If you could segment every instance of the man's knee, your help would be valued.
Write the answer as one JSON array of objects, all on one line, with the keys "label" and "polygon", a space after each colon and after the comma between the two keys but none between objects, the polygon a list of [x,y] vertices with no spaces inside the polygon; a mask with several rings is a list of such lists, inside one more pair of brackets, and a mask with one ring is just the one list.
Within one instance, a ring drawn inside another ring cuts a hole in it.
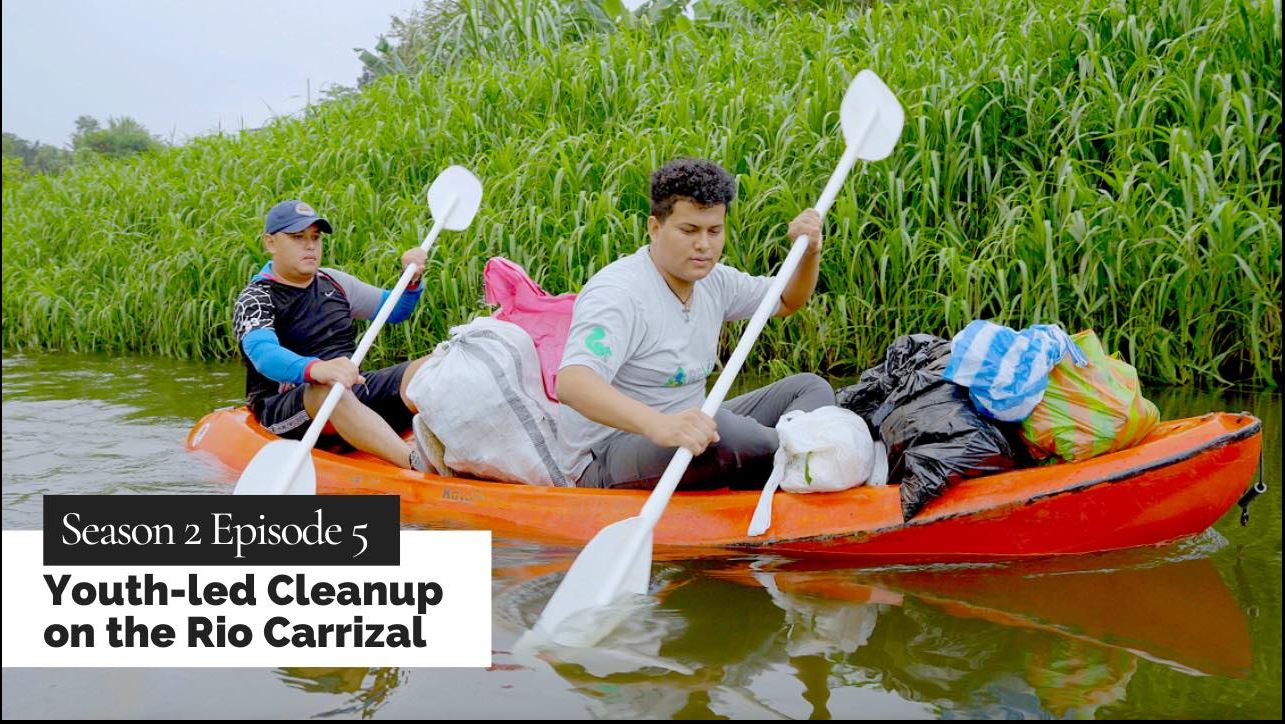
[{"label": "man's knee", "polygon": [[803,392],[822,390],[832,390],[830,384],[824,379],[818,375],[813,373],[804,372],[791,375],[785,378],[796,389]]},{"label": "man's knee", "polygon": [[[310,383],[304,391],[304,405],[310,416],[315,417],[326,398],[330,393],[332,386],[328,384]],[[346,407],[355,403],[360,405],[360,402],[350,388],[344,388],[343,392],[336,407]]]},{"label": "man's knee", "polygon": [[419,411],[416,403],[409,395],[409,387],[412,380],[415,375],[425,362],[429,359],[429,355],[426,355],[410,362],[404,372],[399,385],[399,395],[403,404],[410,412],[415,413]]},{"label": "man's knee", "polygon": [[788,383],[794,399],[803,404],[792,405],[790,409],[801,409],[805,411],[810,411],[824,406],[836,404],[834,391],[831,385],[823,378],[813,373],[797,373],[786,378],[782,381]]}]

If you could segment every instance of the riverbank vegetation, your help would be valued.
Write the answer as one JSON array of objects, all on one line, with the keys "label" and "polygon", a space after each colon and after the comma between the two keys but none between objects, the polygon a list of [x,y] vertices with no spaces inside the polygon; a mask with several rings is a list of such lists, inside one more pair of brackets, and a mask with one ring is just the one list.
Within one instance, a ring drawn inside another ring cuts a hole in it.
[{"label": "riverbank vegetation", "polygon": [[820,292],[803,312],[766,329],[749,361],[761,368],[853,373],[877,361],[893,337],[912,331],[950,336],[976,317],[1016,326],[1057,321],[1072,330],[1091,327],[1153,382],[1275,386],[1281,374],[1281,19],[1279,2],[1256,0],[1171,1],[981,0],[961,6],[927,0],[880,3],[705,3],[693,20],[671,10],[633,16],[611,2],[561,4],[528,0],[457,0],[422,49],[385,44],[379,53],[392,59],[359,90],[253,132],[210,136],[148,154],[5,182],[3,196],[3,347],[123,351],[193,358],[225,358],[236,355],[230,324],[232,299],[266,258],[260,239],[263,214],[277,199],[303,197],[335,225],[323,260],[387,287],[396,279],[398,251],[419,243],[431,222],[423,191],[441,169],[455,162],[472,168],[485,184],[483,207],[468,231],[442,235],[429,263],[427,292],[412,322],[386,329],[372,351],[374,363],[423,354],[455,325],[481,313],[481,268],[492,254],[518,261],[550,292],[575,291],[599,268],[645,242],[647,173],[677,155],[709,156],[737,174],[740,196],[731,208],[726,263],[768,274],[788,251],[784,225],[817,197],[843,148],[836,113],[846,84],[861,67],[875,69],[906,108],[906,128],[891,158],[857,168],[830,212]]}]

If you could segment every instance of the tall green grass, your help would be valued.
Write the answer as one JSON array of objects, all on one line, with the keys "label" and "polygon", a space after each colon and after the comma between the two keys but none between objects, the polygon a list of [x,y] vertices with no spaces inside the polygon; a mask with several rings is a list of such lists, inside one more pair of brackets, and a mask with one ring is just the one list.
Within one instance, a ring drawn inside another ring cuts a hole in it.
[{"label": "tall green grass", "polygon": [[856,168],[830,213],[820,288],[805,311],[767,328],[750,361],[759,368],[853,372],[878,360],[892,337],[911,331],[951,335],[975,317],[1017,326],[1056,321],[1073,330],[1092,326],[1153,382],[1276,385],[1281,373],[1281,17],[1279,3],[1256,0],[1098,2],[977,0],[964,6],[920,0],[823,10],[728,13],[707,22],[658,24],[633,19],[587,28],[537,0],[475,0],[441,32],[442,54],[418,76],[390,75],[359,94],[259,131],[203,138],[159,154],[6,184],[3,196],[3,341],[5,348],[132,351],[180,357],[221,358],[236,354],[230,326],[231,300],[262,262],[261,217],[276,199],[304,197],[335,224],[323,261],[388,287],[396,277],[398,251],[417,244],[430,223],[423,191],[440,169],[455,162],[475,169],[487,192],[469,231],[443,234],[429,263],[427,293],[413,321],[383,331],[372,364],[424,353],[453,326],[480,313],[482,266],[492,254],[515,259],[551,292],[576,291],[597,269],[644,243],[648,172],[679,154],[709,156],[738,174],[741,195],[731,208],[726,263],[766,274],[785,256],[787,220],[815,200],[842,150],[836,110],[848,81],[862,67],[874,68],[902,99],[908,122],[891,158]]}]

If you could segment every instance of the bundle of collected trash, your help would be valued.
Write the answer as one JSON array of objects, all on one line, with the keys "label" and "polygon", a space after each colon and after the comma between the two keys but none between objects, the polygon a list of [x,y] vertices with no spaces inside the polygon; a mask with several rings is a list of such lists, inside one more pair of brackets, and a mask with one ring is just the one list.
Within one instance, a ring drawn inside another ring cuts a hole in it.
[{"label": "bundle of collected trash", "polygon": [[1050,458],[1075,461],[1130,447],[1141,441],[1159,421],[1156,407],[1142,396],[1135,368],[1106,353],[1092,330],[1069,336],[1057,325],[1036,325],[1019,332],[988,321],[974,321],[949,341],[923,333],[898,337],[888,348],[883,363],[865,371],[857,383],[837,392],[839,405],[863,417],[876,439],[887,445],[890,483],[899,484],[903,517],[909,520],[929,501],[960,480],[995,473]]}]

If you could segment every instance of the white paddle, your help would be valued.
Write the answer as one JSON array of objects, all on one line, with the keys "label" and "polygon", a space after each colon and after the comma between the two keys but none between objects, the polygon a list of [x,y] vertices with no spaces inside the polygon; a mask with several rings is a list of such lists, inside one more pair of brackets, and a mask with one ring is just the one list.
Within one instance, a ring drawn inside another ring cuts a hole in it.
[{"label": "white paddle", "polygon": [[[560,629],[561,624],[576,613],[606,607],[622,595],[646,593],[650,576],[652,549],[652,531],[693,456],[686,448],[678,449],[638,516],[614,523],[601,530],[579,555],[544,610],[534,629],[541,635],[565,646],[593,646],[611,630],[602,626],[570,626]],[[847,147],[815,207],[823,219],[857,158],[872,161],[887,158],[898,140],[904,123],[904,111],[893,94],[873,71],[862,70],[851,83],[841,104],[840,121]],[[749,351],[776,306],[786,284],[793,275],[807,247],[806,235],[796,240],[728,362],[700,409],[712,418],[721,405]]]},{"label": "white paddle", "polygon": [[[316,476],[310,453],[343,393],[343,385],[334,384],[302,439],[298,441],[278,440],[263,446],[240,476],[234,494],[287,494],[316,495]],[[428,252],[443,228],[455,231],[466,229],[479,208],[482,191],[481,184],[471,172],[461,166],[451,166],[440,173],[428,190],[428,203],[435,222],[421,247]],[[417,264],[411,264],[405,270],[360,341],[352,357],[353,363],[358,367],[402,295],[417,268]]]}]

